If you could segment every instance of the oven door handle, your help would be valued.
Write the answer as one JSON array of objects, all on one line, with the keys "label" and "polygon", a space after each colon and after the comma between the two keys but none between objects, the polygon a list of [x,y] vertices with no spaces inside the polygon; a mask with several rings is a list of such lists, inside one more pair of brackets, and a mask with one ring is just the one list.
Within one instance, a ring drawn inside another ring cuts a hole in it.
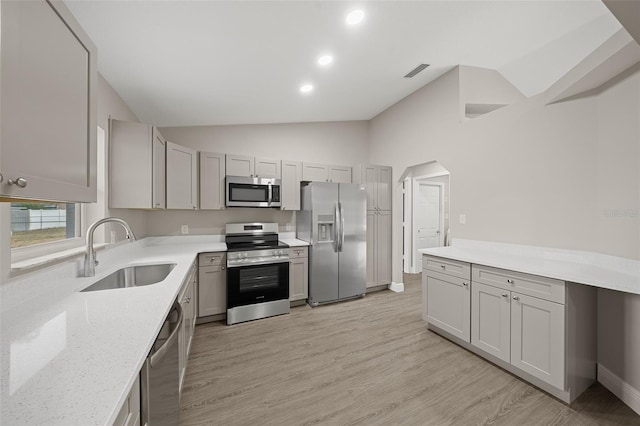
[{"label": "oven door handle", "polygon": [[234,268],[247,267],[257,265],[267,265],[272,264],[289,263],[289,257],[283,257],[278,259],[273,259],[262,261],[258,261],[250,263],[245,262],[237,264],[231,261],[227,261],[227,268]]}]

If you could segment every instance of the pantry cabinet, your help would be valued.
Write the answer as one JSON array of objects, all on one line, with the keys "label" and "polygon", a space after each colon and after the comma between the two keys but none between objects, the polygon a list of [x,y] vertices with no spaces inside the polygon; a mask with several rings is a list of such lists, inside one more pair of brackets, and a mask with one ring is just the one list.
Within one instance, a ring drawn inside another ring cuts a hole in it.
[{"label": "pantry cabinet", "polygon": [[199,255],[198,306],[198,317],[204,317],[213,315],[226,314],[227,305],[226,276],[226,254],[223,252],[215,252],[211,253],[204,253]]},{"label": "pantry cabinet", "polygon": [[166,209],[166,166],[167,142],[157,128],[147,124],[110,119],[109,129],[110,140],[109,147],[109,180],[110,184],[109,199],[109,207],[114,208],[153,209]]},{"label": "pantry cabinet", "polygon": [[225,205],[225,154],[205,152],[199,152],[199,172],[200,210],[219,210],[224,209]]},{"label": "pantry cabinet", "polygon": [[385,285],[391,283],[391,229],[392,225],[391,220],[391,211],[381,211],[369,210],[367,213],[367,271],[366,282],[367,288],[375,287]]},{"label": "pantry cabinet", "polygon": [[0,1],[1,26],[0,89],[2,100],[2,113],[0,125],[0,198],[48,200],[75,202],[95,202],[97,197],[96,175],[97,100],[97,83],[96,48],[62,1]]},{"label": "pantry cabinet", "polygon": [[289,296],[290,301],[306,300],[308,297],[308,277],[309,273],[308,264],[308,247],[293,247],[289,249],[290,265],[289,272],[290,270],[289,283],[290,287]]},{"label": "pantry cabinet", "polygon": [[391,218],[391,167],[374,165],[360,165],[355,168],[354,182],[365,186],[367,195],[367,287],[370,288],[391,283],[391,231],[392,227]]},{"label": "pantry cabinet", "polygon": [[300,210],[300,185],[302,178],[302,162],[292,161],[282,161],[281,199],[281,210]]},{"label": "pantry cabinet", "polygon": [[197,209],[198,201],[198,166],[197,153],[195,150],[171,142],[167,142],[166,167],[166,205],[167,209]]}]

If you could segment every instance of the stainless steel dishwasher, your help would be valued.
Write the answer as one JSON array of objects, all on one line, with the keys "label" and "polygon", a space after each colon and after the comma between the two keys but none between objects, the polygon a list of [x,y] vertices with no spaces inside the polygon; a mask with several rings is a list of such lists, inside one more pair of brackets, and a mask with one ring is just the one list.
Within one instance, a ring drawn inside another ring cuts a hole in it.
[{"label": "stainless steel dishwasher", "polygon": [[151,426],[178,426],[179,414],[179,360],[178,337],[183,320],[183,311],[179,303],[175,303],[164,324],[146,360],[141,372],[141,403],[142,425]]}]

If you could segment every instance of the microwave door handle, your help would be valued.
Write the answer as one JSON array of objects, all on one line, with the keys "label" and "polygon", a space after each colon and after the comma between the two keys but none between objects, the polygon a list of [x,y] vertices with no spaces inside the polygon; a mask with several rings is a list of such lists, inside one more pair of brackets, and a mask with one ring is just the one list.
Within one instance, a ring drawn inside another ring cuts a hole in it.
[{"label": "microwave door handle", "polygon": [[272,202],[272,185],[270,182],[268,185],[268,205],[271,206]]}]

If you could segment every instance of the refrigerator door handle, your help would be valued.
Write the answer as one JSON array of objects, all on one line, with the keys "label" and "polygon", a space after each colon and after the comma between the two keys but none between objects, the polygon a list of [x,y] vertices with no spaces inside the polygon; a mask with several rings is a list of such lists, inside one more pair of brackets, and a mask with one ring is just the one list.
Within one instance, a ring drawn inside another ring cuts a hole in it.
[{"label": "refrigerator door handle", "polygon": [[337,202],[334,206],[334,222],[333,231],[334,229],[333,236],[333,242],[334,252],[338,252],[340,251],[339,242],[339,227],[340,215],[338,203]]},{"label": "refrigerator door handle", "polygon": [[340,243],[339,250],[341,253],[344,245],[345,234],[344,236],[344,213],[342,203],[339,203],[340,221]]}]

